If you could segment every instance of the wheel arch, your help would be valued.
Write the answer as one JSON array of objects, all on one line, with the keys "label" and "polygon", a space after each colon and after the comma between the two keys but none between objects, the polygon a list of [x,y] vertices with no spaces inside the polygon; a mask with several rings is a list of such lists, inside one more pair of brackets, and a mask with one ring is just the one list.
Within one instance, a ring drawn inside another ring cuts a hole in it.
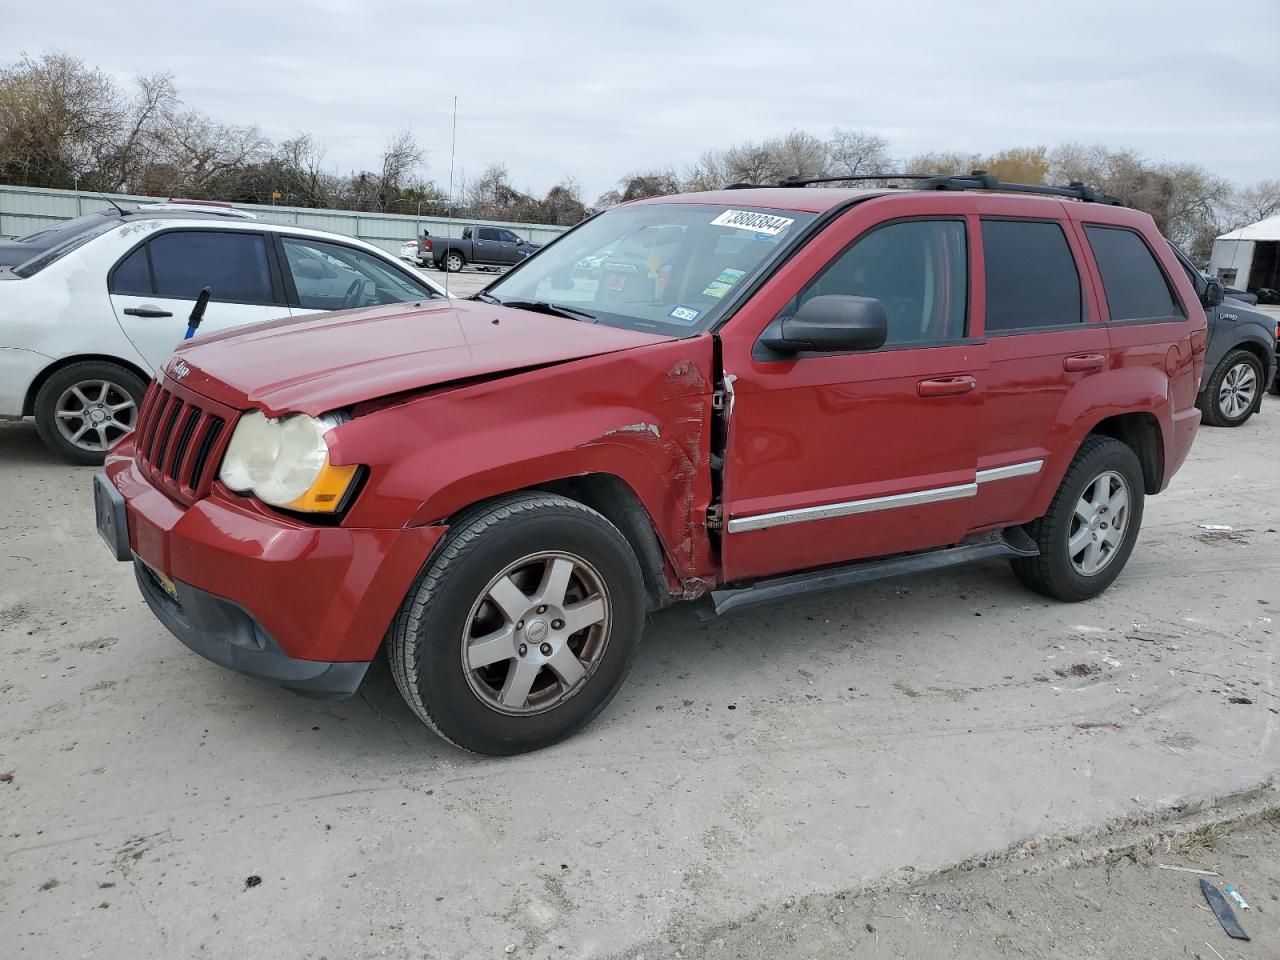
[{"label": "wheel arch", "polygon": [[638,495],[626,481],[617,475],[606,473],[587,473],[542,482],[481,500],[461,508],[453,513],[446,522],[448,526],[516,493],[552,493],[574,500],[598,512],[621,532],[636,554],[650,609],[657,609],[670,604],[675,580],[673,570],[665,554],[653,520]]},{"label": "wheel arch", "polygon": [[43,386],[51,377],[61,370],[80,362],[100,362],[113,364],[129,371],[139,377],[145,385],[152,380],[152,375],[137,364],[116,356],[104,354],[77,354],[59,358],[45,367],[32,381],[24,398],[22,416],[33,416],[36,397]]},{"label": "wheel arch", "polygon": [[1132,412],[1110,416],[1101,420],[1090,429],[1088,435],[1106,436],[1121,441],[1131,448],[1137,456],[1142,467],[1145,491],[1149,496],[1158,493],[1163,487],[1165,468],[1164,438],[1158,419],[1151,412]]}]

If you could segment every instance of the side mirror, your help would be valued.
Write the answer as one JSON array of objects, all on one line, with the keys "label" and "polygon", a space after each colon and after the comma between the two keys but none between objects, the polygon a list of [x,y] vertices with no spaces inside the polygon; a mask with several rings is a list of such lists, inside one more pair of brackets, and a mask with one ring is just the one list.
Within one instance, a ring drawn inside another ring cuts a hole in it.
[{"label": "side mirror", "polygon": [[770,326],[760,340],[765,347],[782,354],[805,352],[830,353],[877,349],[885,343],[888,333],[888,321],[884,305],[876,298],[845,295],[822,295],[805,301],[794,315]]},{"label": "side mirror", "polygon": [[1220,280],[1213,278],[1206,278],[1206,282],[1204,291],[1201,296],[1201,301],[1203,306],[1211,308],[1219,305],[1225,300],[1225,286]]}]

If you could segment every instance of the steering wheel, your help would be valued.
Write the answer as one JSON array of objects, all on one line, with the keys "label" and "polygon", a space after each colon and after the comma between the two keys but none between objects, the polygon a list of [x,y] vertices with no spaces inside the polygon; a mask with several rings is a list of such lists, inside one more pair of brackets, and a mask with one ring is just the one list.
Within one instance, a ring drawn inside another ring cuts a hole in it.
[{"label": "steering wheel", "polygon": [[355,279],[347,289],[343,299],[342,309],[349,309],[357,307],[361,305],[360,301],[363,288],[363,279]]}]

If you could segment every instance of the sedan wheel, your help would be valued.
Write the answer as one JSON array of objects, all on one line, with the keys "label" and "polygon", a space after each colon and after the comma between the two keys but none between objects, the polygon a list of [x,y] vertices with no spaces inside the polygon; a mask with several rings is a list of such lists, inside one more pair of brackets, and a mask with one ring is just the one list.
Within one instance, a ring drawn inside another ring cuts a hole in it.
[{"label": "sedan wheel", "polygon": [[55,404],[55,414],[58,430],[68,443],[86,452],[97,454],[105,453],[114,442],[135,428],[139,410],[133,398],[121,385],[104,380],[87,380],[71,385],[62,392]]}]

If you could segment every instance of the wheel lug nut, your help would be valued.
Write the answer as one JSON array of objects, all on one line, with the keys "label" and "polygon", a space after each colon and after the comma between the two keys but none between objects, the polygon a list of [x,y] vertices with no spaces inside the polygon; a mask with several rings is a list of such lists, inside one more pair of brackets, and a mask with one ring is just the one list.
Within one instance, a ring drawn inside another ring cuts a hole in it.
[{"label": "wheel lug nut", "polygon": [[521,620],[516,623],[515,630],[521,630],[524,628],[525,624],[524,620]]},{"label": "wheel lug nut", "polygon": [[523,657],[527,655],[528,649],[525,644],[520,644],[518,648],[519,655]]},{"label": "wheel lug nut", "polygon": [[564,621],[557,619],[552,621],[551,625],[553,629],[558,630],[563,629],[564,625]]},{"label": "wheel lug nut", "polygon": [[545,656],[550,656],[552,652],[552,646],[548,643],[543,643],[540,648],[541,653]]},{"label": "wheel lug nut", "polygon": [[547,608],[545,605],[541,605],[536,608],[536,612],[539,614],[544,614]]}]

